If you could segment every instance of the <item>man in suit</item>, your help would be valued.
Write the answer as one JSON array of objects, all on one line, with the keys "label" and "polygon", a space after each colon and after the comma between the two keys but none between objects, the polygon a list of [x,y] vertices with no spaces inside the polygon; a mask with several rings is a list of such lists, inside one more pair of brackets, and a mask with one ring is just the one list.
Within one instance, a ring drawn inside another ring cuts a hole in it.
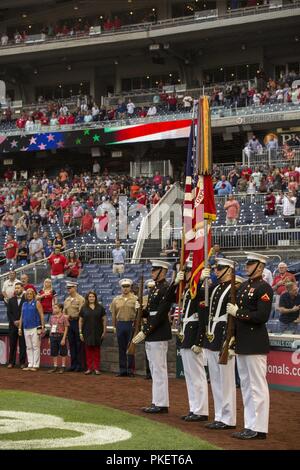
[{"label": "man in suit", "polygon": [[272,308],[273,288],[261,278],[267,261],[267,256],[257,253],[246,252],[247,256],[246,269],[248,281],[242,283],[237,293],[237,304],[227,303],[227,314],[231,315],[236,318],[235,348],[244,406],[244,422],[245,428],[240,432],[234,433],[232,437],[244,440],[253,439],[266,439],[268,430],[269,412],[269,390],[266,378],[267,370],[267,355],[270,349],[269,340],[266,324],[269,318]]},{"label": "man in suit", "polygon": [[19,339],[19,360],[22,370],[25,366],[26,358],[26,347],[24,335],[20,336],[18,334],[18,328],[19,328],[22,306],[25,300],[24,293],[24,287],[20,281],[15,283],[15,295],[8,300],[7,309],[7,313],[9,324],[9,340],[10,344],[9,361],[8,368],[13,368],[16,363],[16,354],[18,341]]}]

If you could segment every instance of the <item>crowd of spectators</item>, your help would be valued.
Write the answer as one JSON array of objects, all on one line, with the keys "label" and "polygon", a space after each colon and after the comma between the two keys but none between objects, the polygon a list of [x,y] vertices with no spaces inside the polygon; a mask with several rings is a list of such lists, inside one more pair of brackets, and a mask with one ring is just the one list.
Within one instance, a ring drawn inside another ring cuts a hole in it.
[{"label": "crowd of spectators", "polygon": [[236,225],[238,221],[240,212],[240,203],[235,199],[235,194],[250,195],[261,194],[265,194],[265,215],[270,217],[275,215],[282,214],[285,220],[291,228],[295,228],[295,216],[300,216],[300,167],[291,165],[279,167],[263,165],[252,168],[247,166],[235,167],[226,175],[222,174],[221,169],[216,165],[214,165],[213,175],[214,191],[216,196],[226,196],[227,200],[224,205],[224,209],[226,212],[226,225]]},{"label": "crowd of spectators", "polygon": [[[61,169],[57,177],[51,178],[44,174],[21,180],[14,180],[15,173],[9,169],[5,173],[5,182],[0,185],[0,229],[2,237],[7,237],[2,249],[5,253],[5,259],[12,265],[22,265],[47,257],[51,266],[51,275],[53,280],[56,276],[63,277],[67,272],[70,277],[75,277],[79,275],[80,269],[74,253],[70,253],[67,260],[62,253],[66,248],[66,241],[57,230],[57,224],[65,230],[79,235],[92,234],[103,240],[109,238],[109,226],[115,216],[118,221],[119,201],[120,196],[126,196],[128,204],[134,204],[137,211],[151,207],[159,202],[161,198],[172,185],[172,180],[167,177],[162,177],[157,170],[153,178],[132,178],[128,176],[110,176],[106,168],[100,176],[100,165],[95,161],[92,171],[73,175],[70,169]],[[57,232],[52,240],[49,235],[49,225],[52,225]]]},{"label": "crowd of spectators", "polygon": [[[191,112],[198,96],[187,93],[172,93],[164,91],[164,83],[160,82],[156,91],[145,107],[135,103],[133,98],[124,99],[120,98],[117,105],[100,106],[91,96],[79,96],[76,100],[76,105],[68,106],[64,100],[57,100],[47,101],[40,95],[34,109],[28,112],[23,111],[17,116],[10,107],[3,109],[1,116],[2,128],[9,124],[9,128],[25,129],[26,132],[35,132],[37,123],[39,127],[48,126],[52,127],[79,124],[88,124],[94,122],[101,122],[135,118],[144,118],[167,113],[186,112]],[[270,78],[264,90],[259,92],[257,87],[249,87],[245,84],[233,83],[208,89],[212,108],[224,107],[229,108],[233,107],[258,106],[277,104],[300,104],[300,86],[292,87],[292,83],[299,77],[293,71],[284,77],[284,81],[276,81]]]},{"label": "crowd of spectators", "polygon": [[211,105],[214,107],[221,106],[230,107],[234,106],[238,107],[253,106],[259,106],[277,104],[286,104],[290,103],[299,104],[300,100],[300,88],[297,84],[293,86],[293,82],[299,80],[300,75],[293,70],[291,70],[288,74],[284,74],[278,79],[271,78],[257,79],[256,85],[251,86],[236,83],[230,84],[221,87],[215,86],[211,94]]}]

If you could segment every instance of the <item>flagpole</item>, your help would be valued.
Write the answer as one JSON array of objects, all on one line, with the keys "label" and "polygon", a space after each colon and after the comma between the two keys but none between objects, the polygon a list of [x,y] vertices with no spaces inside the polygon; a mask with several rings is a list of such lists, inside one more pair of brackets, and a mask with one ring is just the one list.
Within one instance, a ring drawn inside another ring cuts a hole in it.
[{"label": "flagpole", "polygon": [[[208,221],[204,214],[204,268],[208,268]],[[209,289],[208,278],[206,278],[204,282],[205,298],[205,307],[209,307]],[[203,84],[203,93],[202,97],[204,98],[205,94],[205,88]],[[199,108],[200,110],[200,105]],[[200,120],[200,115],[199,118]]]},{"label": "flagpole", "polygon": [[[208,223],[207,219],[204,219],[204,268],[208,268]],[[208,307],[209,303],[209,291],[208,278],[206,278],[204,282],[205,294],[205,307]]]}]

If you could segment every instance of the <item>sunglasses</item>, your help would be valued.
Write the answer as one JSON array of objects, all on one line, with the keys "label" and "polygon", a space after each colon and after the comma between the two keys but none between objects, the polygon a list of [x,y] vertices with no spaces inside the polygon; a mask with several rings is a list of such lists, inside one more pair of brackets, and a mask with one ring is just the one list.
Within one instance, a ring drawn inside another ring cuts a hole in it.
[{"label": "sunglasses", "polygon": [[123,288],[129,288],[131,286],[129,285],[122,285]]}]

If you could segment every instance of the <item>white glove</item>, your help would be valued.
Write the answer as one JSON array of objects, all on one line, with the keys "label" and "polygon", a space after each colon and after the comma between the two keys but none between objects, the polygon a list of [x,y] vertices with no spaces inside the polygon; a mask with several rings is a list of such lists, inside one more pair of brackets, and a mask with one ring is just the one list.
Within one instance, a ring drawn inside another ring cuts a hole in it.
[{"label": "white glove", "polygon": [[201,273],[200,279],[201,281],[205,280],[205,279],[210,277],[210,269],[208,268],[204,268]]},{"label": "white glove", "polygon": [[232,315],[230,316],[236,317],[236,314],[238,309],[238,305],[230,303],[228,303],[226,309],[227,314]]},{"label": "white glove", "polygon": [[140,309],[140,305],[139,301],[136,301],[135,304],[135,308],[136,310]]},{"label": "white glove", "polygon": [[138,344],[143,341],[144,341],[144,340],[146,336],[143,331],[141,331],[133,338],[132,342],[135,344]]},{"label": "white glove", "polygon": [[235,351],[233,349],[229,349],[228,352],[228,358],[229,360],[235,357],[236,355]]},{"label": "white glove", "polygon": [[176,276],[174,284],[177,285],[182,281],[184,280],[184,275],[185,275],[184,271],[179,271]]},{"label": "white glove", "polygon": [[191,348],[191,349],[194,353],[198,355],[199,354],[202,352],[202,348],[196,345],[193,345]]},{"label": "white glove", "polygon": [[116,332],[116,327],[113,326],[112,329],[112,333],[115,334]]}]

